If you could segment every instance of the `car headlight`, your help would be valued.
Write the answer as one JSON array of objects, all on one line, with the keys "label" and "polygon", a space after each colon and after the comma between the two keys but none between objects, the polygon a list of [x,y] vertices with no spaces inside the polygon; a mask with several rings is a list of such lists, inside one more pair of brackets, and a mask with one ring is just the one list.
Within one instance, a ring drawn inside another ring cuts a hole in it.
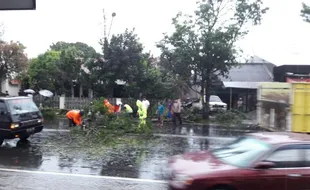
[{"label": "car headlight", "polygon": [[193,180],[191,177],[185,174],[176,174],[173,179],[173,181],[178,187],[182,187],[181,188],[192,184]]}]

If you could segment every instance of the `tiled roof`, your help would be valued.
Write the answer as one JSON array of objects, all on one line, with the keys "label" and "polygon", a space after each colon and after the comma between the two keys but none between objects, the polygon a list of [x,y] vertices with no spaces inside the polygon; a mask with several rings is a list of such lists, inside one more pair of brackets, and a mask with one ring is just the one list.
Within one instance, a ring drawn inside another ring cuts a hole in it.
[{"label": "tiled roof", "polygon": [[[235,67],[230,70],[227,78],[221,76],[221,79],[224,83],[224,81],[229,82],[227,81],[236,82],[272,82],[273,80],[273,69],[275,65],[262,59],[259,59],[257,56],[252,59],[251,59],[246,63],[240,64],[236,67]],[[262,61],[259,63],[257,62]]]}]

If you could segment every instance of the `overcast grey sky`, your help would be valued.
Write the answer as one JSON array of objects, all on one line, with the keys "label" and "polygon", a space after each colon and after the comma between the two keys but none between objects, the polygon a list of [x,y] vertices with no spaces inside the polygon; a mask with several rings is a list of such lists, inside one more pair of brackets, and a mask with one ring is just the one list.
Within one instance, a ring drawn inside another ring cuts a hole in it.
[{"label": "overcast grey sky", "polygon": [[[175,16],[178,11],[190,12],[195,9],[195,0],[82,0],[37,0],[37,10],[33,11],[9,11],[0,12],[0,19],[5,25],[5,33],[4,38],[7,40],[19,40],[26,46],[29,57],[34,57],[41,53],[45,52],[53,42],[61,41],[72,42],[80,41],[88,44],[94,47],[97,51],[101,51],[98,42],[103,35],[103,20],[102,9],[105,8],[109,20],[112,12],[116,12],[117,15],[114,20],[111,33],[121,33],[127,28],[131,28],[135,27],[138,34],[147,51],[151,50],[153,54],[159,55],[159,51],[154,45],[162,38],[162,33],[174,31],[171,25],[171,18]],[[304,23],[300,15],[301,3],[305,2],[310,4],[310,0],[265,0],[265,5],[271,8],[263,20],[263,24],[259,26],[251,28],[251,33],[239,44],[246,54],[255,54],[277,65],[288,64],[310,64],[310,56],[308,56],[310,40],[310,24]],[[107,26],[110,23],[108,19]]]}]

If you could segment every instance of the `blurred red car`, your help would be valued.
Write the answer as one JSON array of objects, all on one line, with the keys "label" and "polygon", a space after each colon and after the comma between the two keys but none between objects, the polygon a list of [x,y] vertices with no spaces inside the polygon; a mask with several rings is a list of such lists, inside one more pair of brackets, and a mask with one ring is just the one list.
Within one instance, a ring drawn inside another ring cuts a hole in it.
[{"label": "blurred red car", "polygon": [[310,136],[306,134],[288,133],[264,132],[262,133],[255,133],[239,138],[231,143],[221,148],[208,151],[173,156],[169,161],[170,176],[169,183],[170,190],[310,190]]}]

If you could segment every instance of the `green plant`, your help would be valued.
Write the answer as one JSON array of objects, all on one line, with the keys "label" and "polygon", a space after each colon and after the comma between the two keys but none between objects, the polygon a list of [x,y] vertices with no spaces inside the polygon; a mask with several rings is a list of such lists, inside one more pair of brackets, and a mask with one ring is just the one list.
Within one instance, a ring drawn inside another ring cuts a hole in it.
[{"label": "green plant", "polygon": [[220,123],[222,123],[229,124],[227,123],[235,124],[239,124],[246,118],[245,114],[237,110],[231,110],[224,112],[220,112],[215,115],[215,120]]},{"label": "green plant", "polygon": [[56,118],[56,110],[51,108],[44,108],[41,110],[42,116],[43,114],[44,119],[48,120],[52,120]]},{"label": "green plant", "polygon": [[95,113],[97,113],[98,112],[103,115],[107,113],[108,111],[108,109],[104,106],[104,102],[105,98],[103,97],[102,97],[98,100],[94,101],[92,106],[94,114]]},{"label": "green plant", "polygon": [[192,109],[193,108],[184,108],[182,112],[182,114],[184,118],[185,119],[189,121],[196,122],[201,122],[203,120],[201,110],[200,110],[196,108]]}]

